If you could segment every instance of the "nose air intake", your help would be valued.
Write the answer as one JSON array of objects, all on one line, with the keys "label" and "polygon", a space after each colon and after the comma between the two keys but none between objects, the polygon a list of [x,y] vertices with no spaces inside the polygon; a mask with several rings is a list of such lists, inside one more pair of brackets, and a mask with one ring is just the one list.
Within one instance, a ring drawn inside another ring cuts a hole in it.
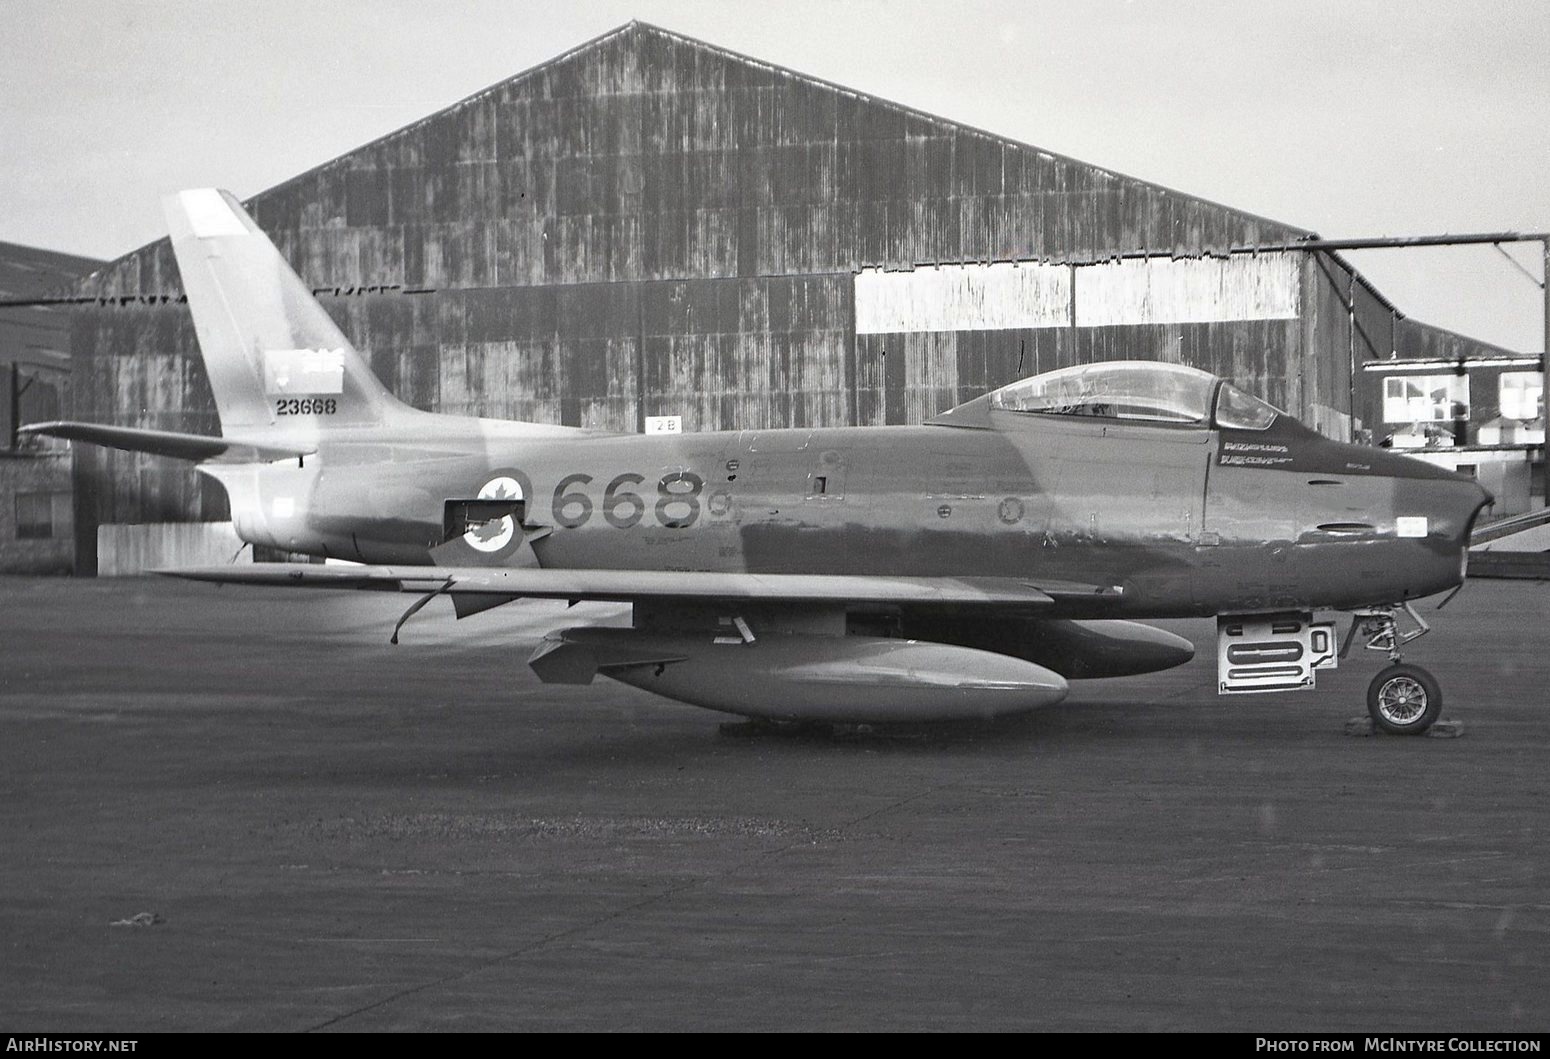
[{"label": "nose air intake", "polygon": [[1474,486],[1478,491],[1478,495],[1474,502],[1474,510],[1464,522],[1463,542],[1467,547],[1473,539],[1477,522],[1485,509],[1495,503],[1495,496],[1475,481]]}]

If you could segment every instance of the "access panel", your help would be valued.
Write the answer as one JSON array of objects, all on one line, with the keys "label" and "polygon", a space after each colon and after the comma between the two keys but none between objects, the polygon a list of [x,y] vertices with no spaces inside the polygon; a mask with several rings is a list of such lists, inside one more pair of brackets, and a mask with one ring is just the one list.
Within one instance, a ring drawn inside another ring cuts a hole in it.
[{"label": "access panel", "polygon": [[1313,689],[1315,682],[1315,671],[1322,668],[1334,668],[1338,661],[1338,648],[1333,622],[1314,622],[1308,612],[1283,614],[1222,616],[1217,620],[1218,689],[1221,694],[1267,692]]}]

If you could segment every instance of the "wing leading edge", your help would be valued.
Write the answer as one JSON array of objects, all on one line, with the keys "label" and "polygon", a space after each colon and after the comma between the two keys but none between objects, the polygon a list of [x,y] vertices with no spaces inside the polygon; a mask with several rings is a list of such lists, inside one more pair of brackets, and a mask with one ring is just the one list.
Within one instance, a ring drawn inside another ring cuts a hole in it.
[{"label": "wing leading edge", "polygon": [[592,601],[680,600],[963,606],[1014,606],[1038,610],[1053,604],[1057,596],[1114,597],[1118,589],[1068,583],[1043,584],[1016,578],[945,577],[911,577],[580,569],[384,566],[321,566],[313,564],[255,564],[156,571],[162,575],[216,583],[370,590],[516,598],[549,598]]}]

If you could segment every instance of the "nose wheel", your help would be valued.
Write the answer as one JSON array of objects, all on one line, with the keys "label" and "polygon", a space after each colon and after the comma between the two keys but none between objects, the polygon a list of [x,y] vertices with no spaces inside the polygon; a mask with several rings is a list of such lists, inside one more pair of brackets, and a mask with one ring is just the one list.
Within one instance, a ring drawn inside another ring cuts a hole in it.
[{"label": "nose wheel", "polygon": [[1367,696],[1368,712],[1377,728],[1392,734],[1423,734],[1438,719],[1442,706],[1442,694],[1436,679],[1426,670],[1418,666],[1400,663],[1389,666],[1378,673],[1369,686]]},{"label": "nose wheel", "polygon": [[[1406,603],[1398,606],[1374,608],[1356,613],[1340,653],[1343,658],[1357,636],[1364,637],[1366,649],[1387,652],[1391,664],[1376,675],[1367,689],[1368,713],[1377,729],[1393,734],[1416,735],[1425,733],[1439,718],[1442,706],[1442,694],[1436,678],[1422,667],[1403,663],[1400,652],[1402,645],[1428,632],[1431,627]],[[1400,613],[1407,614],[1414,624],[1409,628],[1402,628],[1397,620]]]}]

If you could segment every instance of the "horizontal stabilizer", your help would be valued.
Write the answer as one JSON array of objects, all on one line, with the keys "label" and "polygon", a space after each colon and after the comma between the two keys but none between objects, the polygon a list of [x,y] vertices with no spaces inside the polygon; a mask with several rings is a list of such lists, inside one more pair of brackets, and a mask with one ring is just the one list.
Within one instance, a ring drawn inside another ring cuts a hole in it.
[{"label": "horizontal stabilizer", "polygon": [[691,600],[921,606],[1014,606],[1036,611],[1052,605],[1055,595],[1104,595],[1097,586],[1061,584],[1044,587],[1018,578],[910,577],[582,569],[382,566],[335,567],[310,564],[255,564],[156,571],[164,575],[209,582],[301,587],[371,589],[424,593],[445,585],[441,594],[625,602],[644,600]]},{"label": "horizontal stabilizer", "polygon": [[126,451],[139,452],[190,460],[238,463],[269,462],[282,459],[297,458],[310,454],[315,449],[249,442],[231,437],[217,437],[79,422],[55,421],[21,426],[18,434],[47,436],[85,442]]}]

